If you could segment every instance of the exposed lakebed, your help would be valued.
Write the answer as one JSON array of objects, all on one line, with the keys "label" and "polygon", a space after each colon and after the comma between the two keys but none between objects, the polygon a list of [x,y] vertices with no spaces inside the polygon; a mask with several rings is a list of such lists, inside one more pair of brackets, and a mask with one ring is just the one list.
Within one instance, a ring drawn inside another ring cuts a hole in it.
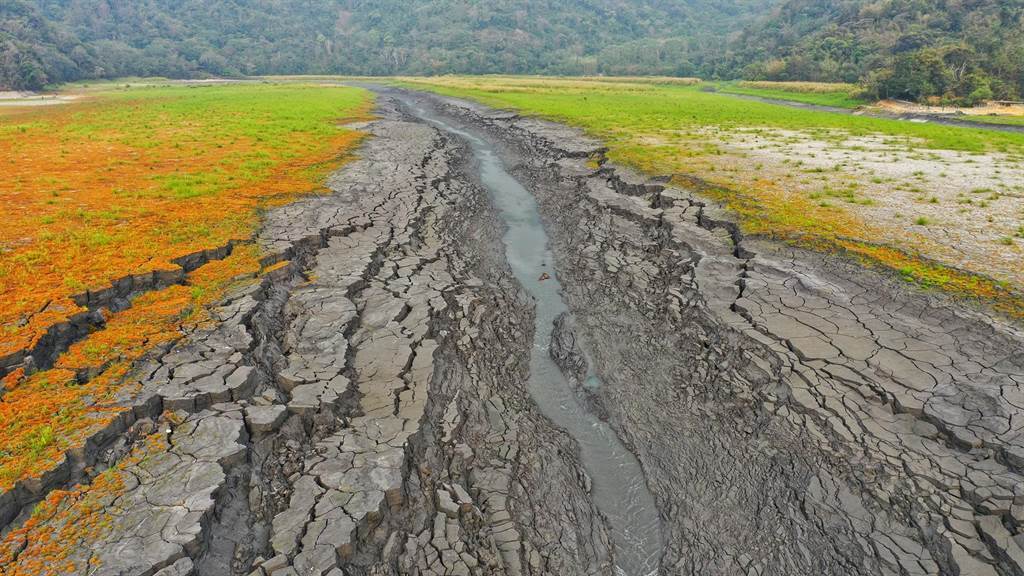
[{"label": "exposed lakebed", "polygon": [[[582,461],[592,481],[594,500],[598,508],[608,519],[612,532],[617,572],[629,576],[644,576],[657,572],[663,546],[660,520],[653,496],[647,488],[642,467],[609,426],[588,410],[550,355],[552,329],[557,318],[568,311],[557,276],[550,265],[553,259],[536,202],[531,193],[507,171],[497,153],[484,138],[455,126],[410,103],[410,110],[420,118],[444,131],[458,136],[469,144],[479,165],[480,178],[507,229],[503,239],[508,262],[516,278],[533,298],[536,304],[534,344],[531,352],[529,392],[544,415],[571,435],[580,446]],[[589,374],[587,388],[600,387],[597,375]]]},{"label": "exposed lakebed", "polygon": [[[624,575],[763,574],[998,576],[1021,573],[1021,443],[1018,428],[1022,333],[1014,326],[918,291],[848,261],[744,236],[698,194],[630,173],[607,162],[602,143],[556,124],[451,99],[383,92],[360,155],[327,182],[332,192],[268,211],[257,241],[274,259],[291,262],[214,306],[211,324],[140,364],[142,388],[124,402],[130,410],[70,463],[107,471],[102,478],[65,468],[28,492],[0,494],[0,507],[15,517],[0,551],[0,574],[65,561],[64,573],[175,576]],[[33,507],[40,497],[74,487],[53,506]],[[402,102],[429,109],[414,118]],[[99,521],[103,531],[79,530]]]}]

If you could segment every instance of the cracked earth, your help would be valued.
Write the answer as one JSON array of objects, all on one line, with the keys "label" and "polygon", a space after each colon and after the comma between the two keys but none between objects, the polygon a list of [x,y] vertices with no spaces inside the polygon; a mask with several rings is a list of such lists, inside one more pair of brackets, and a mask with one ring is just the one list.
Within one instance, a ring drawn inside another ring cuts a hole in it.
[{"label": "cracked earth", "polygon": [[[603,147],[569,128],[440,97],[385,92],[359,158],[329,179],[331,193],[271,211],[257,239],[276,271],[228,298],[215,309],[216,323],[152,354],[134,370],[142,386],[124,390],[122,416],[46,475],[0,495],[0,521],[15,550],[1,574],[38,573],[34,551],[58,533],[67,568],[42,567],[42,573],[151,576],[466,575],[614,574],[615,550],[575,439],[543,417],[526,387],[534,332],[534,305],[505,262],[500,221],[464,142],[411,116],[402,103],[412,101],[489,139],[509,171],[536,197],[570,315],[559,318],[551,352],[590,410],[608,422],[641,465],[665,527],[660,575],[866,574],[1006,576],[1024,574],[1023,332],[1019,326],[842,260],[741,236],[727,215],[691,192],[639,177],[603,162]],[[75,489],[46,514],[30,518],[34,506],[53,492]],[[84,507],[92,519],[89,530],[70,530]],[[584,386],[588,371],[600,376],[601,388]]]}]

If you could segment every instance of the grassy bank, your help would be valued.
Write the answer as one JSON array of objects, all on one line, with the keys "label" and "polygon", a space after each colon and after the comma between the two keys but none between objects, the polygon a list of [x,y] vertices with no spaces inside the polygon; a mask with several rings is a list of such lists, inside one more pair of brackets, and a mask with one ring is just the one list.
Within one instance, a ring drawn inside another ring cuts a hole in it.
[{"label": "grassy bank", "polygon": [[[898,224],[882,224],[863,212],[878,209],[877,202],[863,192],[871,186],[880,194],[911,196],[910,211],[935,205],[921,181],[927,171],[916,171],[902,180],[857,172],[847,160],[822,161],[832,150],[864,155],[884,149],[875,165],[896,166],[909,162],[940,163],[949,155],[969,164],[993,155],[1012,166],[1024,159],[1024,135],[812,111],[734,98],[701,90],[695,86],[641,85],[633,83],[570,83],[447,77],[435,79],[402,79],[407,85],[449,95],[471,98],[492,106],[512,109],[577,126],[608,144],[610,159],[652,174],[693,175],[712,184],[705,193],[734,210],[745,232],[801,243],[815,248],[842,250],[896,271],[906,279],[996,301],[1000,308],[1014,315],[1024,315],[1020,299],[1006,290],[1006,283],[986,279],[987,271],[978,266],[978,275],[938,264],[948,253],[956,253],[957,246],[940,246],[925,236],[929,219],[898,207],[887,213]],[[982,246],[979,251],[1019,250],[1012,241],[1010,246]],[[876,247],[881,239],[898,237],[885,251]],[[769,149],[779,151],[773,159],[762,154]]]},{"label": "grassy bank", "polygon": [[700,131],[710,127],[722,130],[737,129],[776,128],[806,131],[834,140],[849,136],[880,135],[903,139],[908,147],[980,152],[993,150],[1024,154],[1024,136],[925,124],[915,124],[871,117],[851,116],[796,109],[772,104],[726,98],[719,94],[702,91],[698,86],[678,86],[629,82],[623,83],[569,80],[474,77],[443,77],[434,79],[399,79],[412,87],[428,88],[442,94],[472,98],[492,106],[511,108],[580,126],[597,136],[616,144],[616,151],[633,162],[664,166],[678,163],[680,156],[692,157],[701,153],[691,149],[660,150],[655,146],[644,147],[641,154],[629,154],[624,145],[640,135],[671,131],[700,138]]},{"label": "grassy bank", "polygon": [[975,115],[959,115],[954,117],[958,120],[962,120],[984,124],[1006,125],[1015,126],[1024,126],[1024,117],[1018,116],[1001,115],[997,116]]},{"label": "grassy bank", "polygon": [[[5,109],[0,119],[0,153],[6,177],[0,183],[4,226],[0,233],[0,328],[0,355],[33,346],[49,327],[83,310],[73,296],[106,287],[117,278],[173,268],[174,258],[238,241],[249,241],[258,225],[260,211],[322,188],[323,178],[344,160],[363,135],[337,126],[343,120],[367,115],[369,94],[357,89],[296,86],[229,85],[210,87],[156,87],[125,90],[91,90],[75,103],[41,109]],[[250,281],[261,273],[259,252],[252,243],[239,245],[227,260],[212,262],[190,274],[186,283],[142,295],[126,311],[107,315],[106,327],[74,345],[51,370],[28,375],[18,371],[5,378],[0,406],[0,491],[7,490],[18,480],[41,473],[102,426],[120,409],[113,404],[132,362],[154,346],[172,340],[206,320],[206,308],[236,283]]]}]

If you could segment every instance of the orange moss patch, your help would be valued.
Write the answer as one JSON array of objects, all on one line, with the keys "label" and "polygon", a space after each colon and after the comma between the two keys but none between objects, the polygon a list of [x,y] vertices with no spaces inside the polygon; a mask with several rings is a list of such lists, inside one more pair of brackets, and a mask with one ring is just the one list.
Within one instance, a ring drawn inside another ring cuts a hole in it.
[{"label": "orange moss patch", "polygon": [[110,505],[125,489],[124,470],[142,461],[147,454],[170,449],[164,435],[156,434],[146,439],[144,444],[135,448],[129,456],[112,468],[100,474],[87,486],[78,486],[68,491],[54,491],[39,505],[22,527],[9,533],[0,544],[0,576],[37,576],[43,574],[82,572],[91,567],[85,565],[88,555],[83,553],[110,532],[114,518],[108,511]]},{"label": "orange moss patch", "polygon": [[54,369],[34,374],[12,385],[0,400],[0,491],[10,490],[18,480],[38,476],[54,467],[68,450],[82,446],[87,439],[107,425],[122,410],[121,399],[138,384],[125,381],[132,364],[155,346],[178,339],[185,332],[209,320],[208,306],[218,300],[228,289],[252,280],[260,270],[258,247],[252,244],[238,245],[231,255],[224,260],[211,262],[190,274],[186,285],[177,285],[137,297],[130,309],[109,316],[105,327],[72,346],[59,360]]},{"label": "orange moss patch", "polygon": [[93,542],[98,540],[110,529],[110,516],[104,512],[104,505],[108,495],[115,494],[123,489],[123,481],[120,474],[112,470],[98,476],[89,489],[80,487],[70,491],[54,491],[36,509],[24,526],[8,535],[0,546],[0,576],[34,576],[57,573],[77,573],[82,567],[70,557],[83,549],[77,547],[82,541]]},{"label": "orange moss patch", "polygon": [[13,387],[24,377],[25,373],[24,368],[20,368],[13,371],[2,379],[0,379],[0,391],[2,391]]},{"label": "orange moss patch", "polygon": [[363,135],[335,126],[339,118],[366,117],[369,100],[362,91],[335,88],[238,86],[195,89],[179,88],[134,91],[102,95],[93,100],[0,118],[0,213],[4,220],[0,237],[0,357],[33,346],[49,327],[83,311],[71,298],[125,276],[174,267],[174,258],[251,236],[260,207],[282,203],[319,187],[325,173],[339,164]]},{"label": "orange moss patch", "polygon": [[291,261],[283,260],[271,265],[264,270],[264,274],[270,274],[286,268],[291,265]]}]

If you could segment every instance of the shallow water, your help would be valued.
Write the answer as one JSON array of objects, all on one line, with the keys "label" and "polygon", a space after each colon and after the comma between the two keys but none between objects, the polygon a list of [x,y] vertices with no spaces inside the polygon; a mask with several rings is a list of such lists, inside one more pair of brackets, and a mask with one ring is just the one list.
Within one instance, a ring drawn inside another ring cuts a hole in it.
[{"label": "shallow water", "polygon": [[[641,466],[609,426],[588,411],[549,354],[554,320],[568,309],[562,298],[560,285],[551,264],[553,260],[535,199],[524,187],[509,174],[498,156],[486,140],[446,123],[414,105],[409,105],[415,115],[437,127],[460,137],[470,145],[480,167],[480,176],[508,229],[504,237],[506,257],[515,276],[536,301],[536,331],[530,366],[529,392],[544,415],[574,438],[580,447],[582,462],[592,480],[592,495],[598,508],[607,518],[611,527],[617,571],[624,576],[646,576],[657,573],[663,550],[661,524],[653,497],[647,487]],[[601,382],[595,374],[589,374],[586,383],[587,388],[598,388]],[[539,281],[545,272],[552,278]]]}]

